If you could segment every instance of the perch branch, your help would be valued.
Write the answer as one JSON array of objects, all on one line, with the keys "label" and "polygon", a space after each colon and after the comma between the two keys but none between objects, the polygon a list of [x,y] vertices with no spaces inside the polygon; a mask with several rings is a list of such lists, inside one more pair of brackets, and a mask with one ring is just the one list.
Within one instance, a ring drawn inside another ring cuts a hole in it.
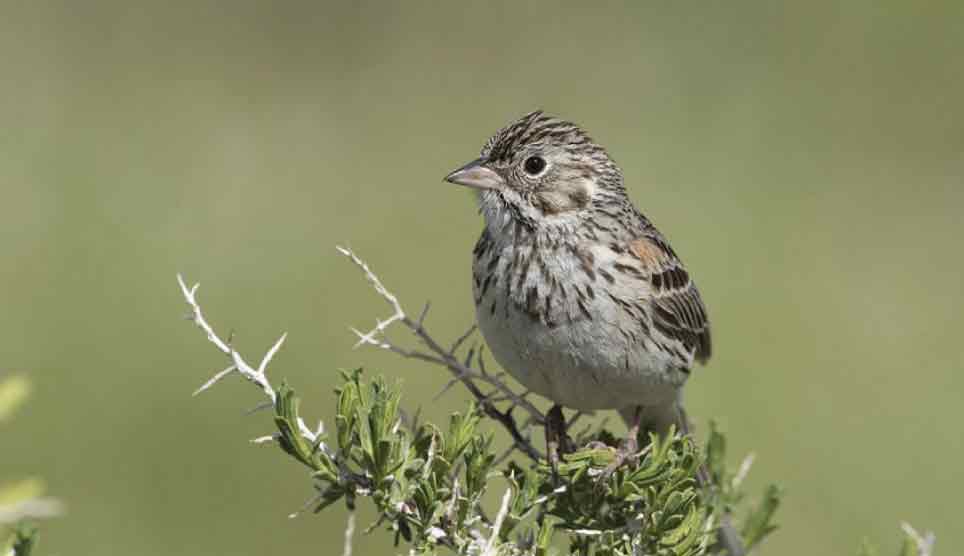
[{"label": "perch branch", "polygon": [[[223,354],[231,360],[231,364],[215,375],[193,393],[197,395],[205,391],[233,372],[237,372],[250,382],[257,386],[269,400],[263,405],[275,404],[277,393],[267,377],[267,367],[280,349],[286,339],[287,333],[282,334],[262,358],[257,368],[250,366],[230,343],[223,341],[207,321],[197,301],[198,283],[189,288],[180,273],[177,279],[183,295],[191,310],[187,318],[195,323],[205,334],[208,340]],[[314,431],[299,417],[297,423],[300,435],[313,444],[317,444],[320,450],[333,457],[333,453],[327,445],[319,440],[324,431],[323,423],[319,422],[318,428]],[[253,442],[260,443],[276,439],[276,434],[257,438]]]},{"label": "perch branch", "polygon": [[[356,346],[369,345],[395,353],[405,358],[420,360],[444,367],[453,375],[453,380],[461,382],[473,396],[485,414],[501,424],[511,436],[514,446],[536,462],[543,457],[540,452],[523,433],[512,413],[514,408],[520,408],[527,413],[530,421],[541,425],[545,420],[543,413],[528,400],[525,394],[520,395],[512,390],[499,375],[492,375],[486,372],[481,357],[481,349],[470,349],[464,361],[460,361],[456,353],[475,330],[474,326],[456,340],[449,349],[445,349],[425,328],[424,321],[429,305],[424,308],[417,319],[413,319],[405,312],[396,296],[386,288],[376,274],[352,250],[338,246],[338,250],[362,270],[367,280],[375,290],[391,306],[392,314],[384,320],[376,319],[376,326],[367,332],[351,329],[358,338]],[[387,329],[396,322],[410,331],[422,344],[426,350],[405,348],[389,340],[386,335]],[[478,387],[479,383],[493,387],[502,399],[510,401],[510,408],[503,411],[498,409],[492,396],[487,395]],[[474,354],[478,354],[478,370],[471,366]]]}]

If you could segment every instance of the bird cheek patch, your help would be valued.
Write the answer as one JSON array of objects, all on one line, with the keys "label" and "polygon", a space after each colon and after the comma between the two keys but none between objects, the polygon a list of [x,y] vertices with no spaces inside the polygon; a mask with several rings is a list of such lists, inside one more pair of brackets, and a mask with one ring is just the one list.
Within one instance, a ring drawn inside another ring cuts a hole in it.
[{"label": "bird cheek patch", "polygon": [[577,208],[583,208],[589,204],[596,189],[596,184],[594,180],[587,177],[577,181],[574,188],[570,193],[570,198]]},{"label": "bird cheek patch", "polygon": [[556,215],[568,209],[568,202],[566,196],[557,191],[542,191],[536,193],[534,197],[534,205],[545,215]]},{"label": "bird cheek patch", "polygon": [[547,192],[544,195],[547,201],[550,201],[555,208],[555,212],[543,211],[549,214],[555,214],[560,212],[580,210],[586,207],[590,202],[596,186],[594,181],[589,178],[576,178],[575,180],[563,182],[559,189]]},{"label": "bird cheek patch", "polygon": [[554,215],[562,213],[581,209],[587,205],[591,197],[586,188],[577,183],[572,187],[565,187],[556,189],[537,192],[535,196],[536,206],[546,215]]},{"label": "bird cheek patch", "polygon": [[579,177],[571,180],[565,180],[559,179],[557,187],[536,192],[535,197],[536,205],[545,215],[555,215],[563,212],[581,210],[589,204],[596,189],[595,181],[587,177]]}]

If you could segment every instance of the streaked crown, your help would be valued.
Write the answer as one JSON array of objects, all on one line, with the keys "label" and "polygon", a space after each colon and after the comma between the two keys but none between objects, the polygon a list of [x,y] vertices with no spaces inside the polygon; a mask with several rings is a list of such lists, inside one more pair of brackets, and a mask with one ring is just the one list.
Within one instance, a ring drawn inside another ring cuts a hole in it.
[{"label": "streaked crown", "polygon": [[[595,201],[606,199],[610,201],[625,198],[621,172],[603,148],[575,123],[548,115],[539,110],[527,114],[501,129],[487,141],[481,152],[481,157],[448,175],[448,181],[479,189],[482,206],[505,205],[515,217],[533,224],[544,218],[579,214],[592,207]],[[483,210],[488,214],[499,212]]]}]

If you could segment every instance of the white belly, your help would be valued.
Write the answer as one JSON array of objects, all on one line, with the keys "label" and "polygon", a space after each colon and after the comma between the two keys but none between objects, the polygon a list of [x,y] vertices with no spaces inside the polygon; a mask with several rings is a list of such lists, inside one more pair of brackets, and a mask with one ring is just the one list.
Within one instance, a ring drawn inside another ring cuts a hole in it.
[{"label": "white belly", "polygon": [[477,307],[477,321],[493,355],[499,364],[526,388],[566,407],[583,410],[616,409],[639,405],[663,405],[676,399],[677,391],[686,378],[686,374],[671,367],[671,361],[647,349],[642,341],[631,342],[619,331],[620,319],[626,318],[612,301],[596,298],[589,307],[591,318],[583,317],[551,327],[531,317],[519,308],[510,305],[507,311],[501,301],[491,311],[492,296],[501,296],[505,293],[495,287]]}]

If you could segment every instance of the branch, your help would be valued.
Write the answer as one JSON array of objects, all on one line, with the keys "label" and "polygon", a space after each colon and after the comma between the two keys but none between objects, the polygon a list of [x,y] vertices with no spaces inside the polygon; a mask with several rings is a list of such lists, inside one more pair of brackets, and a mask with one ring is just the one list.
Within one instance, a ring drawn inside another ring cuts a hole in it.
[{"label": "branch", "polygon": [[25,519],[37,519],[55,517],[61,515],[64,511],[64,505],[60,500],[52,498],[33,498],[4,505],[0,505],[0,524],[12,524]]},{"label": "branch", "polygon": [[932,532],[920,533],[909,524],[905,522],[901,522],[901,527],[905,534],[914,541],[918,556],[933,556],[933,548],[936,542],[936,535]]},{"label": "branch", "polygon": [[[250,411],[274,407],[277,433],[252,440],[256,443],[277,442],[285,452],[311,468],[317,494],[303,507],[317,512],[342,499],[352,511],[357,497],[370,497],[379,512],[378,525],[390,520],[394,531],[419,550],[447,547],[455,552],[494,556],[514,546],[509,534],[545,553],[555,530],[566,531],[572,547],[619,547],[624,554],[657,542],[662,546],[675,546],[687,554],[718,553],[723,546],[710,548],[709,534],[720,512],[725,520],[727,504],[741,497],[736,491],[753,460],[748,459],[732,479],[718,468],[724,490],[710,498],[699,496],[692,480],[701,462],[699,449],[687,438],[674,435],[664,439],[656,438],[632,465],[600,480],[599,473],[613,462],[612,435],[603,430],[593,443],[569,457],[564,465],[531,465],[524,469],[512,461],[502,473],[512,485],[492,522],[480,507],[489,477],[517,449],[538,464],[545,458],[533,445],[529,433],[548,419],[523,393],[517,393],[506,383],[505,374],[487,372],[481,344],[471,345],[472,326],[446,348],[425,327],[429,304],[412,318],[398,299],[354,252],[339,246],[339,251],[360,268],[376,292],[389,304],[391,314],[366,333],[353,329],[360,345],[369,345],[446,368],[451,377],[443,392],[458,381],[474,396],[478,410],[452,416],[448,433],[434,427],[398,427],[404,419],[398,407],[400,393],[379,377],[367,383],[361,380],[361,369],[344,373],[344,383],[338,390],[337,454],[325,441],[323,425],[312,431],[300,417],[295,393],[283,383],[277,390],[267,377],[267,369],[287,338],[284,334],[268,349],[256,367],[248,362],[207,321],[197,301],[197,284],[190,288],[179,274],[177,278],[192,320],[229,362],[194,392],[199,394],[235,372],[256,386],[267,399]],[[773,487],[747,519],[750,533],[756,543],[774,529],[771,519],[779,501],[779,490]],[[511,436],[513,444],[501,457],[491,452],[491,437],[476,430],[483,415],[496,420]],[[624,492],[647,489],[655,476],[666,483],[644,505]],[[392,342],[386,335],[392,326],[405,328],[415,341],[413,347]],[[352,554],[353,513],[344,536],[344,554]],[[710,451],[721,466],[724,454],[722,437],[713,430],[718,446]],[[918,540],[920,556],[931,556],[927,538]],[[578,411],[565,424],[567,429],[583,416]],[[649,514],[669,517],[651,520],[642,518]],[[445,457],[435,457],[436,449],[442,449]],[[512,412],[517,409],[523,414],[517,419]],[[631,522],[633,527],[612,526]]]},{"label": "branch", "polygon": [[344,534],[343,556],[352,556],[353,548],[353,544],[352,544],[356,521],[355,512],[349,512],[349,515]]},{"label": "branch", "polygon": [[[513,409],[520,408],[528,414],[528,423],[543,424],[546,416],[522,394],[515,393],[502,379],[502,375],[492,375],[485,370],[481,348],[470,348],[464,360],[459,359],[457,352],[475,330],[474,326],[456,340],[448,350],[425,329],[424,323],[429,307],[427,303],[416,320],[410,318],[395,295],[387,289],[378,277],[352,250],[337,245],[337,250],[362,270],[367,280],[381,297],[387,301],[393,312],[386,320],[376,319],[376,326],[367,332],[351,329],[359,339],[355,346],[368,345],[387,350],[406,358],[420,360],[444,367],[453,375],[453,380],[443,391],[456,381],[461,382],[470,392],[486,415],[500,423],[507,431],[513,440],[513,446],[536,462],[544,457],[533,445],[530,438],[522,433],[522,429],[512,415]],[[386,335],[387,328],[397,323],[407,329],[424,346],[425,350],[405,348],[389,340]],[[483,384],[494,388],[499,397],[495,398],[482,392],[478,384]],[[503,411],[498,409],[495,404],[503,400],[510,402],[509,408]],[[473,359],[478,368],[472,368]]]},{"label": "branch", "polygon": [[499,511],[492,529],[491,537],[486,545],[482,556],[498,556],[498,545],[499,535],[504,521],[509,511],[509,505],[512,498],[512,488],[506,490],[503,496]]},{"label": "branch", "polygon": [[[229,342],[222,340],[206,320],[196,299],[199,283],[189,288],[179,273],[177,279],[183,295],[191,310],[187,318],[195,323],[205,334],[207,338],[219,351],[230,359],[231,364],[223,370],[217,373],[194,392],[194,396],[200,394],[230,374],[237,372],[260,389],[272,406],[276,401],[276,392],[266,375],[267,367],[286,340],[287,333],[282,334],[262,358],[257,368],[251,367]],[[318,428],[312,431],[299,416],[297,422],[299,433],[310,443],[317,444],[320,449],[332,458],[334,454],[320,438],[324,431],[323,423],[319,422]],[[255,439],[251,442],[259,443],[278,439],[276,434]]]}]

